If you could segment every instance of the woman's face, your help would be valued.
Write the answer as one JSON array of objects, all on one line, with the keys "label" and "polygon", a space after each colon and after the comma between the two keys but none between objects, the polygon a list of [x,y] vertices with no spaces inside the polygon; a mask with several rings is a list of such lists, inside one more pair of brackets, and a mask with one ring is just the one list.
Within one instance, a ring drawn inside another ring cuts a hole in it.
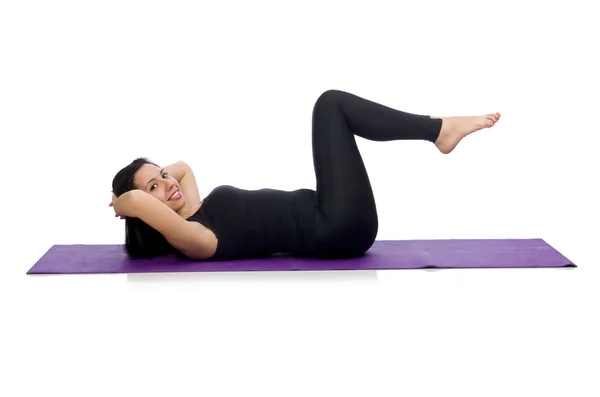
[{"label": "woman's face", "polygon": [[[176,179],[172,177],[158,167],[151,164],[144,164],[136,173],[134,177],[134,184],[136,189],[142,190],[158,199],[176,212],[185,206],[185,200],[180,191],[180,187]],[[172,194],[179,192],[174,198]]]}]

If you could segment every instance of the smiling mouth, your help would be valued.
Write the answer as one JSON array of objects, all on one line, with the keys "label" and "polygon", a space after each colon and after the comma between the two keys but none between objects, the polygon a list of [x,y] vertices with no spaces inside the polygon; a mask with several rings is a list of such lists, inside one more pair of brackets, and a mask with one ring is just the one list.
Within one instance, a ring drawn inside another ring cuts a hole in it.
[{"label": "smiling mouth", "polygon": [[181,198],[181,194],[179,190],[177,190],[169,197],[168,201],[175,200]]}]

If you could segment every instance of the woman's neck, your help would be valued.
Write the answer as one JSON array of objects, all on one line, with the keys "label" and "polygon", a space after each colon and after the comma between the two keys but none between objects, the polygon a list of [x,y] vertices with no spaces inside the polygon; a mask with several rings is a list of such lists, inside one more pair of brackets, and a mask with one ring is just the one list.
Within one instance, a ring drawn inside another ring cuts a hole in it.
[{"label": "woman's neck", "polygon": [[186,203],[182,209],[178,211],[178,215],[182,217],[183,219],[187,219],[188,218],[197,212],[200,208],[203,202],[199,202],[201,203],[191,206]]}]

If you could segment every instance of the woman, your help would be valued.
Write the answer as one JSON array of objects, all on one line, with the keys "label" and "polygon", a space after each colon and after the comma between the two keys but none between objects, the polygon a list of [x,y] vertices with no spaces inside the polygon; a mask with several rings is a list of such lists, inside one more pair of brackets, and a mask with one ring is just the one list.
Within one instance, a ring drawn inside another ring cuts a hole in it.
[{"label": "woman", "polygon": [[426,140],[432,142],[444,154],[450,153],[464,137],[480,129],[493,126],[499,119],[500,113],[466,117],[435,117],[402,112],[340,90],[329,90],[320,95],[313,108],[312,121],[312,147],[316,180],[316,190],[303,189],[287,191],[269,189],[245,190],[230,186],[219,186],[201,201],[193,171],[185,163],[180,162],[163,169],[143,158],[139,158],[118,172],[113,181],[113,205],[116,215],[126,219],[126,250],[130,256],[148,258],[173,252],[194,260],[227,260],[260,257],[281,253],[297,256],[327,258],[346,258],[362,256],[372,245],[378,232],[378,219],[375,202],[369,179],[355,140],[355,135],[374,141],[407,140]]}]

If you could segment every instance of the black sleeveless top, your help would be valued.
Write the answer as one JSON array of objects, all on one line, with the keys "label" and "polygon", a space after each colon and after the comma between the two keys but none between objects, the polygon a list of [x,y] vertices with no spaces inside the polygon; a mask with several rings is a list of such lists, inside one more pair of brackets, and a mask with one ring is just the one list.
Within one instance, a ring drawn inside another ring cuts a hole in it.
[{"label": "black sleeveless top", "polygon": [[315,211],[317,201],[315,190],[301,189],[293,191],[286,191],[270,189],[246,190],[227,185],[223,185],[214,189],[205,197],[199,210],[186,220],[199,222],[214,232],[218,240],[217,250],[211,258],[205,259],[212,261],[264,257],[273,254],[291,254],[295,256],[311,256],[314,252],[314,233]]}]

